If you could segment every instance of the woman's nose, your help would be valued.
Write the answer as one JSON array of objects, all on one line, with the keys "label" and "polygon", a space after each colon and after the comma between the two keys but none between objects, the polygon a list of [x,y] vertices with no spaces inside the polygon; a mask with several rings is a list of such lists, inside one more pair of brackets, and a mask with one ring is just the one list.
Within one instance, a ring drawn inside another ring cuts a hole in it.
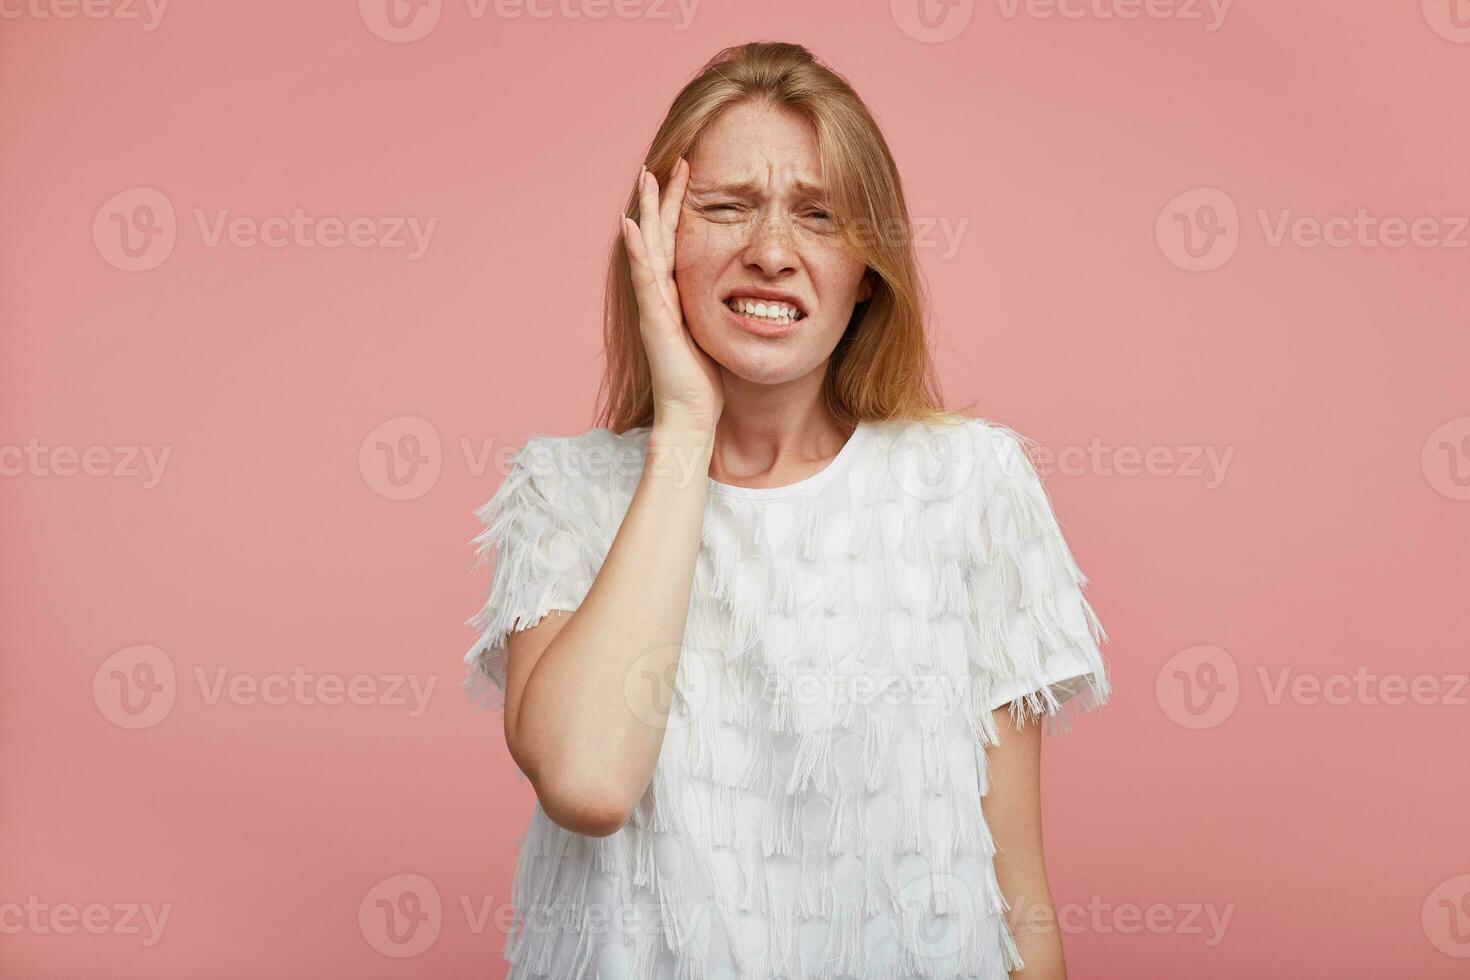
[{"label": "woman's nose", "polygon": [[768,277],[775,277],[796,267],[795,249],[788,223],[779,216],[765,215],[753,225],[744,255],[747,265],[758,267]]}]

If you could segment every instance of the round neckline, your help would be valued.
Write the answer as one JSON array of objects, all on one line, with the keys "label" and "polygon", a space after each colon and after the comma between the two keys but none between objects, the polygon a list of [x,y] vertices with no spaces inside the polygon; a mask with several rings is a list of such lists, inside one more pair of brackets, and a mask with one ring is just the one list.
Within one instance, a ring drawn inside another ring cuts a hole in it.
[{"label": "round neckline", "polygon": [[756,498],[779,497],[819,487],[834,477],[844,468],[868,433],[869,424],[864,420],[860,420],[842,447],[823,469],[794,483],[773,487],[746,487],[724,483],[711,477],[707,478],[710,492],[724,495]]}]

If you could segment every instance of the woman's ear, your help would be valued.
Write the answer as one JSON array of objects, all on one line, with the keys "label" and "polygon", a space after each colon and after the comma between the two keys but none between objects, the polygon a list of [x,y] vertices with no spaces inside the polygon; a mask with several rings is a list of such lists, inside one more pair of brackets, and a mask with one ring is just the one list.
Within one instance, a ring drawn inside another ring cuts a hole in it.
[{"label": "woman's ear", "polygon": [[861,303],[871,299],[873,294],[872,279],[875,274],[871,268],[866,269],[860,282],[855,302]]}]

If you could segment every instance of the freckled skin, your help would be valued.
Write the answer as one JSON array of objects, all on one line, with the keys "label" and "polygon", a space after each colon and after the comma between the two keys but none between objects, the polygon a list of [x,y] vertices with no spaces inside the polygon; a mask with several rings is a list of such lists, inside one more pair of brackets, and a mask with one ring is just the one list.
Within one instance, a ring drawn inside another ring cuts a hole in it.
[{"label": "freckled skin", "polygon": [[[866,267],[839,236],[827,200],[798,182],[820,185],[820,162],[815,134],[809,123],[795,112],[746,103],[730,108],[706,130],[689,159],[690,175],[676,237],[675,278],[686,324],[697,344],[729,373],[749,383],[769,385],[795,381],[822,370],[848,324],[855,304],[871,296]],[[733,324],[721,300],[739,287],[755,285],[795,294],[807,315],[789,337],[763,339]],[[736,191],[721,188],[744,181],[752,186]]]}]

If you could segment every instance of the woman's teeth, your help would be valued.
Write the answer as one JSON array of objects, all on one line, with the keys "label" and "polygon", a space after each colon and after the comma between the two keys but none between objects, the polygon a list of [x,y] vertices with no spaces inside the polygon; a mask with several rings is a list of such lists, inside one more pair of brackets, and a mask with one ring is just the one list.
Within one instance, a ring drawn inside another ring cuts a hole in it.
[{"label": "woman's teeth", "polygon": [[735,297],[726,301],[726,305],[734,311],[755,319],[776,323],[790,323],[805,317],[794,305],[779,301],[757,300],[740,297]]}]

